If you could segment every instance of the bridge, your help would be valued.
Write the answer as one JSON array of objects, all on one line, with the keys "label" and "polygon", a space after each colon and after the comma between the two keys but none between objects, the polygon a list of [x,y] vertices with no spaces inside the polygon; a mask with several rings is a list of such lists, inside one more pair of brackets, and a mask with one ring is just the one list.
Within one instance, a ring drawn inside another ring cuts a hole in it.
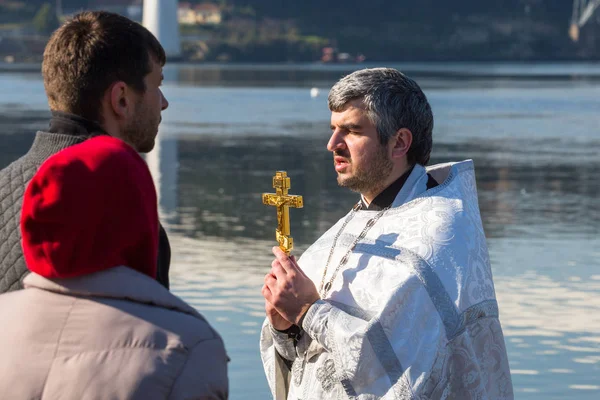
[{"label": "bridge", "polygon": [[180,40],[178,18],[177,14],[178,0],[144,0],[143,7],[143,20],[142,24],[155,35],[163,47],[169,60],[177,59],[181,57],[181,44]]},{"label": "bridge", "polygon": [[578,41],[579,37],[579,30],[587,23],[594,13],[594,12],[600,5],[600,0],[574,0],[573,5],[573,9],[569,34],[573,41]]}]

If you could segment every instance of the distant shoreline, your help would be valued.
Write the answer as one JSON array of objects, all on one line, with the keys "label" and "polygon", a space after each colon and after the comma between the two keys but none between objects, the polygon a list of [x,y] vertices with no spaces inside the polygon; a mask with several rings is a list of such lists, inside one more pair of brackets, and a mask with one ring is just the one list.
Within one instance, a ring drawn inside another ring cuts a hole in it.
[{"label": "distant shoreline", "polygon": [[[166,68],[175,67],[182,70],[188,69],[209,71],[213,70],[234,71],[296,71],[320,73],[348,73],[357,69],[387,66],[399,69],[410,76],[421,78],[478,79],[503,79],[576,80],[580,79],[593,80],[600,80],[600,62],[586,61],[573,61],[533,62],[529,61],[513,62],[504,61],[494,62],[487,61],[477,62],[470,61],[464,62],[400,62],[325,64],[320,62],[304,63],[195,63],[183,61],[168,62]],[[41,63],[36,62],[26,63],[10,63],[0,62],[0,73],[41,73]]]}]

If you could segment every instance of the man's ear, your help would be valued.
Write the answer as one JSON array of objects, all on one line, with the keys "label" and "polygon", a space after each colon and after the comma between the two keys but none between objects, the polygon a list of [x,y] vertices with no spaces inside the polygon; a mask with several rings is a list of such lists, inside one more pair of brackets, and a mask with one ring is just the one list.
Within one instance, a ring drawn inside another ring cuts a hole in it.
[{"label": "man's ear", "polygon": [[129,115],[132,106],[130,96],[130,89],[124,81],[118,81],[113,83],[108,90],[109,101],[110,109],[117,119],[126,119]]},{"label": "man's ear", "polygon": [[392,158],[398,158],[406,156],[412,144],[413,137],[412,133],[409,129],[405,128],[400,128],[396,133],[391,139],[392,153]]}]

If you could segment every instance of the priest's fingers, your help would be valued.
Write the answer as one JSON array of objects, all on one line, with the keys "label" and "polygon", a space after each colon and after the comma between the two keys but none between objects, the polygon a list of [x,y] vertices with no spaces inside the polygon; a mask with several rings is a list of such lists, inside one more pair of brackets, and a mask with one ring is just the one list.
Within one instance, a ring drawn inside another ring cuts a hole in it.
[{"label": "priest's fingers", "polygon": [[276,275],[274,275],[272,271],[270,273],[266,274],[264,279],[264,283],[271,286],[272,285],[276,285],[277,283],[277,279]]},{"label": "priest's fingers", "polygon": [[275,246],[272,251],[275,256],[287,274],[294,273],[297,271],[298,267],[292,261],[289,256],[284,253],[279,247]]},{"label": "priest's fingers", "polygon": [[[292,274],[296,274],[303,277],[307,279],[309,279],[299,266],[294,255],[290,255],[288,259],[289,259],[289,264],[291,268],[293,270]],[[289,270],[288,273],[290,273]]]},{"label": "priest's fingers", "polygon": [[274,290],[277,286],[277,280],[275,276],[271,273],[267,273],[264,279],[264,283],[263,292],[265,287],[268,289],[270,295],[272,296],[273,289]]},{"label": "priest's fingers", "polygon": [[293,264],[298,272],[298,273],[302,275],[308,279],[307,275],[304,272],[300,267],[297,262],[296,257],[293,255],[291,255],[290,258]]},{"label": "priest's fingers", "polygon": [[271,266],[272,266],[271,272],[276,278],[280,280],[284,279],[287,273],[285,269],[282,266],[278,259],[276,259],[272,262]]},{"label": "priest's fingers", "polygon": [[269,313],[277,310],[275,308],[269,301],[268,302],[265,298],[265,309],[267,313]]},{"label": "priest's fingers", "polygon": [[272,301],[273,295],[270,289],[267,284],[265,284],[262,289],[261,292],[263,296],[268,302]]}]

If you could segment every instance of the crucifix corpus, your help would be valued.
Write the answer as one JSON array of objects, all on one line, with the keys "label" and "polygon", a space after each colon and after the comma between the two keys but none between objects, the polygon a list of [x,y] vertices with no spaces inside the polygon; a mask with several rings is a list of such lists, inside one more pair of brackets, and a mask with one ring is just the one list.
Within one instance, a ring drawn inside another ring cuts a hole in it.
[{"label": "crucifix corpus", "polygon": [[276,190],[276,193],[262,193],[262,200],[264,204],[276,207],[278,224],[276,231],[276,239],[281,249],[288,255],[293,248],[293,239],[290,235],[290,230],[289,207],[299,208],[303,208],[303,200],[302,196],[296,195],[288,195],[288,191],[291,186],[290,179],[285,171],[277,171],[273,179],[273,186]]}]

